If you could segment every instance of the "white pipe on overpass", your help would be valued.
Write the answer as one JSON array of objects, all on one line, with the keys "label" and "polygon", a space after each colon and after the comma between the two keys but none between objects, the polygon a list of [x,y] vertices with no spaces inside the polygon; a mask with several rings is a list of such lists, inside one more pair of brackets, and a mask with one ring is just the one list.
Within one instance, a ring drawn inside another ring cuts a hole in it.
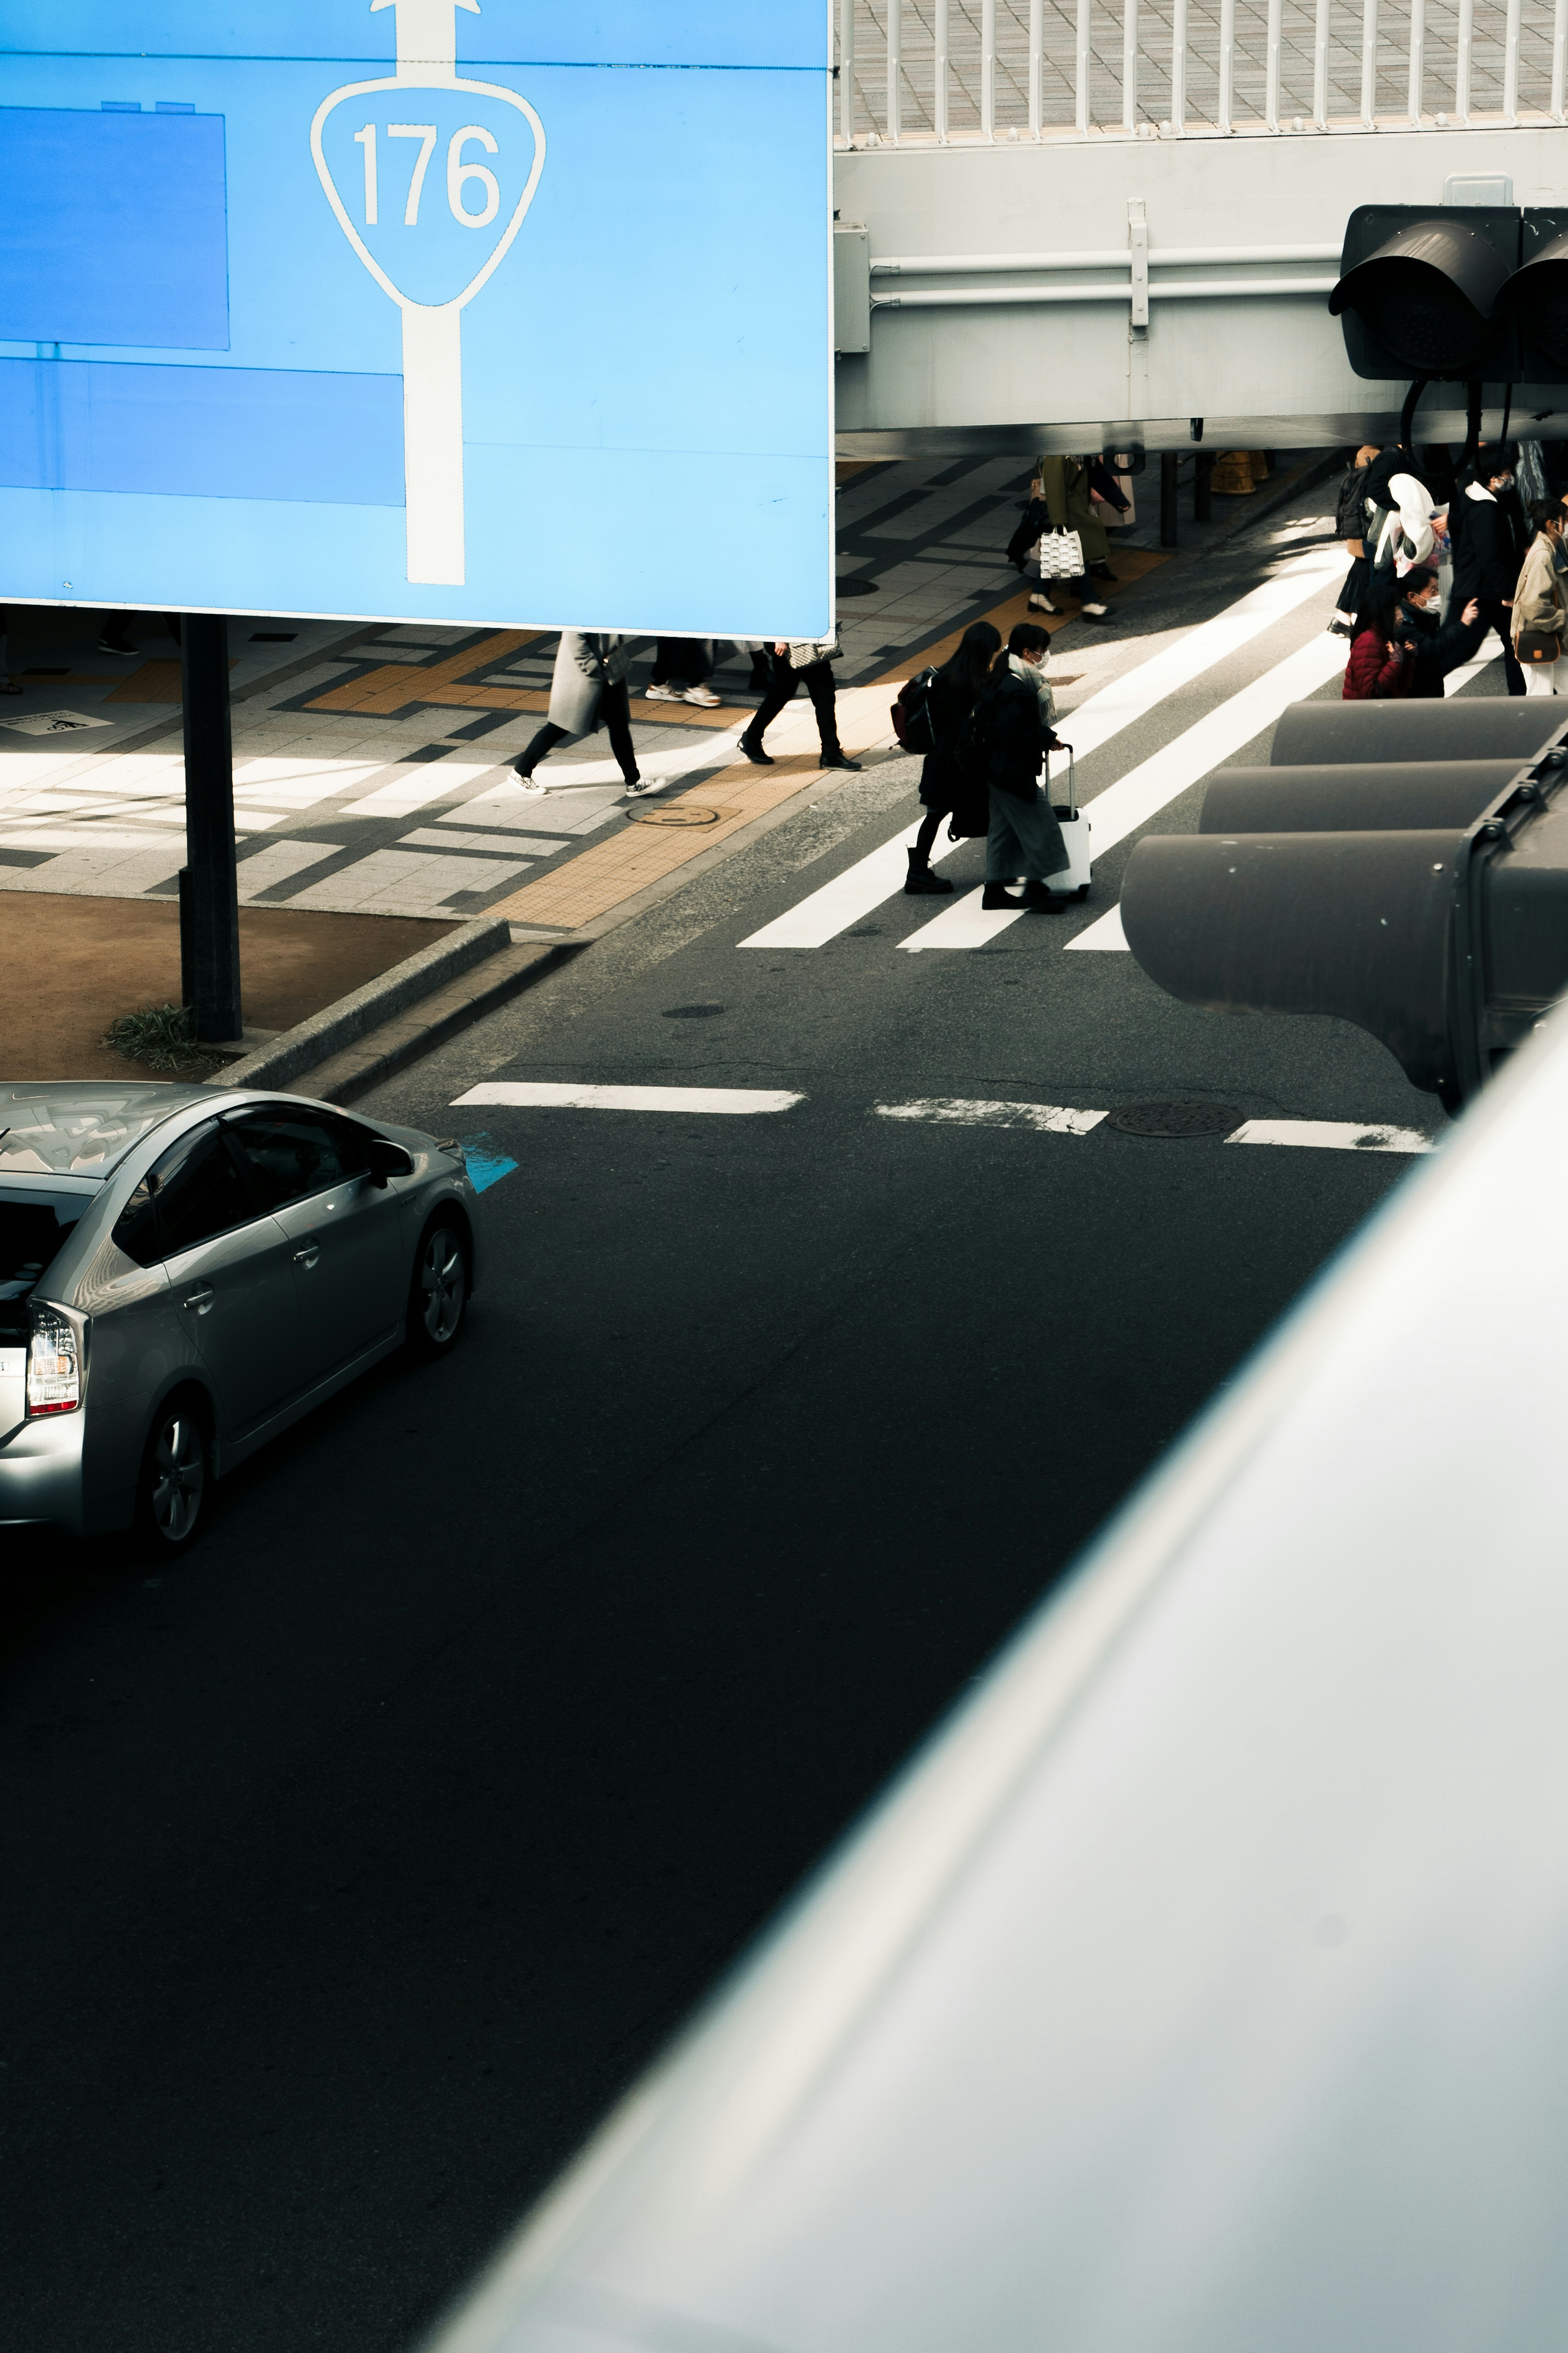
[{"label": "white pipe on overpass", "polygon": [[[951,275],[1084,269],[1131,265],[1128,247],[1055,253],[899,256],[873,258],[868,265],[872,274],[905,274]],[[1258,264],[1339,260],[1342,246],[1336,242],[1251,247],[1152,248],[1148,257],[1151,267]]]},{"label": "white pipe on overpass", "polygon": [[[1130,282],[1042,288],[937,289],[887,295],[872,292],[872,308],[1072,303],[1100,301],[1130,301],[1132,290]],[[1205,280],[1152,281],[1146,290],[1150,301],[1328,294],[1338,281],[1331,278],[1300,278],[1278,280]]]}]

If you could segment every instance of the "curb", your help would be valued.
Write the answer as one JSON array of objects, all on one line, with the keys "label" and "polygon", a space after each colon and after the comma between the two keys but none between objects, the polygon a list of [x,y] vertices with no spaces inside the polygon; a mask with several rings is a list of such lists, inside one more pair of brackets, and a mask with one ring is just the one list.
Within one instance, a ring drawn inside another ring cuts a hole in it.
[{"label": "curb", "polygon": [[310,1065],[304,1074],[313,1097],[345,1104],[443,1044],[504,1003],[577,952],[580,942],[542,943],[535,941],[516,945],[486,959],[470,980],[460,975],[401,1018],[394,1017],[360,1041]]},{"label": "curb", "polygon": [[206,1083],[230,1088],[237,1086],[279,1087],[302,1072],[315,1068],[420,1000],[510,945],[510,926],[503,918],[479,918],[393,967],[216,1075]]}]

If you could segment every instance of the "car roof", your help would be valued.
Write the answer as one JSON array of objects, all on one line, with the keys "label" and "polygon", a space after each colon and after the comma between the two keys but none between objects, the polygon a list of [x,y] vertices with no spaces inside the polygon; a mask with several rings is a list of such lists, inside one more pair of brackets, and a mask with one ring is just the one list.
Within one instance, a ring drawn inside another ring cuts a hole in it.
[{"label": "car roof", "polygon": [[64,1175],[102,1180],[142,1135],[177,1113],[212,1101],[211,1092],[200,1083],[110,1080],[0,1083],[0,1175]]}]

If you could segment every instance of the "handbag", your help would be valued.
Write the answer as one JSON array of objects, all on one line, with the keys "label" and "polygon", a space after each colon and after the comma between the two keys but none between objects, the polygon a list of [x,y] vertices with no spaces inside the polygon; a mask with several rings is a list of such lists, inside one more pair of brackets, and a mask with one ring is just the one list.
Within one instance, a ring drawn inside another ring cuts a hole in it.
[{"label": "handbag", "polygon": [[1079,532],[1063,529],[1043,533],[1039,542],[1039,573],[1042,579],[1069,580],[1080,577],[1086,570],[1081,542]]},{"label": "handbag", "polygon": [[1521,631],[1516,649],[1517,657],[1521,664],[1552,664],[1561,658],[1563,647],[1561,635],[1526,628]]}]

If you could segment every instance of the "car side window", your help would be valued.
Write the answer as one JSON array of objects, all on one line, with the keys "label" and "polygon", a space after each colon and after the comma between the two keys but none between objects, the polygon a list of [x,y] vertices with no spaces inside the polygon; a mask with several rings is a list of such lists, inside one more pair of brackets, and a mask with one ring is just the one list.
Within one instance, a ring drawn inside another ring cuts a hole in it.
[{"label": "car side window", "polygon": [[137,1187],[114,1228],[113,1240],[125,1253],[142,1265],[151,1265],[246,1223],[258,1213],[247,1181],[216,1122],[180,1140],[159,1162]]},{"label": "car side window", "polygon": [[267,1209],[271,1210],[350,1180],[363,1172],[368,1164],[364,1143],[353,1124],[329,1113],[281,1108],[276,1111],[247,1113],[226,1124],[252,1172]]}]

